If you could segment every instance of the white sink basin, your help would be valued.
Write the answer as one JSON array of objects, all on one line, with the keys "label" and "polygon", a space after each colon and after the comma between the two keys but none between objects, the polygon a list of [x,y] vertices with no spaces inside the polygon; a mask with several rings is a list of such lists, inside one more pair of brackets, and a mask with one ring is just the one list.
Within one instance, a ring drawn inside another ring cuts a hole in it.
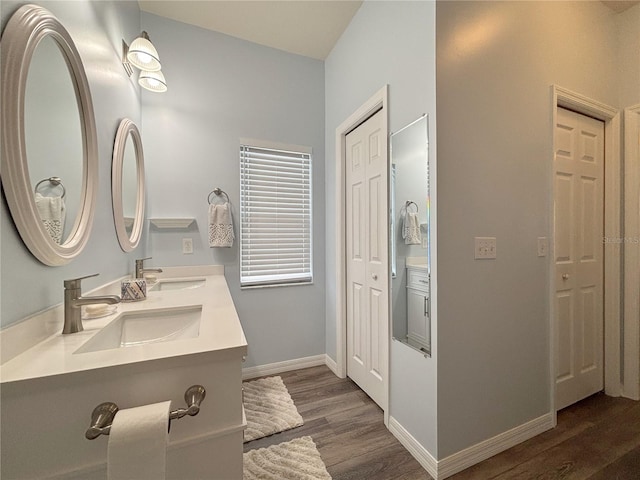
[{"label": "white sink basin", "polygon": [[202,305],[171,308],[133,312],[124,312],[103,328],[89,340],[73,353],[75,354],[119,348],[133,347],[153,343],[158,343],[198,337],[202,312]]},{"label": "white sink basin", "polygon": [[193,289],[201,287],[205,284],[205,278],[199,279],[161,279],[147,289],[150,291],[161,291],[176,290]]}]

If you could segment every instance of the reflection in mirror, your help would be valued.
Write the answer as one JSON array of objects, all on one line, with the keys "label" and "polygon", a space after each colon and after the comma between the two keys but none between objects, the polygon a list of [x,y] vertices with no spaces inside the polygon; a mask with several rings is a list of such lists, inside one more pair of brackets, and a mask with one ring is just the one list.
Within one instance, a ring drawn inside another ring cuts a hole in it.
[{"label": "reflection in mirror", "polygon": [[97,187],[97,136],[92,102],[88,82],[80,56],[70,35],[53,14],[44,8],[34,5],[23,5],[11,17],[5,26],[1,39],[2,53],[0,57],[1,128],[0,157],[3,188],[12,217],[23,241],[35,257],[46,265],[56,266],[64,265],[80,254],[88,240],[94,216]]},{"label": "reflection in mirror", "polygon": [[[62,244],[68,238],[79,209],[82,186],[83,158],[82,127],[80,121],[80,113],[76,98],[73,80],[68,69],[64,56],[57,43],[52,37],[44,37],[36,47],[29,68],[26,86],[24,110],[25,143],[31,181],[37,209],[46,231],[57,244]],[[71,220],[68,225],[65,221],[66,216]],[[60,180],[47,181],[51,178],[59,178]]]},{"label": "reflection in mirror", "polygon": [[114,146],[112,169],[112,198],[115,226],[118,239],[121,247],[125,252],[129,252],[136,248],[140,240],[144,218],[144,202],[145,190],[144,167],[144,156],[140,134],[135,124],[130,119],[122,119],[117,131]]},{"label": "reflection in mirror", "polygon": [[392,283],[392,310],[393,338],[427,355],[431,355],[430,292],[430,233],[429,222],[430,218],[428,152],[428,117],[425,115],[397,132],[391,135],[391,159],[390,172],[391,186],[390,219]]}]

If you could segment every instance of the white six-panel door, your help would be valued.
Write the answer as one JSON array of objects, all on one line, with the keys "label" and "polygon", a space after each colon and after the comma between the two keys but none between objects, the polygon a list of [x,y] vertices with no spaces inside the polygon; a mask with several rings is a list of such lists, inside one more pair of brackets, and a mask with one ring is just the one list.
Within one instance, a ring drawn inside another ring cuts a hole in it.
[{"label": "white six-panel door", "polygon": [[386,410],[387,389],[386,366],[388,362],[386,345],[389,338],[388,315],[388,294],[387,167],[386,144],[382,124],[383,110],[373,116],[346,136],[346,244],[347,266],[347,375],[384,410]]},{"label": "white six-panel door", "polygon": [[604,154],[604,122],[558,107],[555,137],[555,204],[554,211],[555,233],[555,334],[556,410],[561,409],[603,389],[603,353],[604,347],[603,286]]}]

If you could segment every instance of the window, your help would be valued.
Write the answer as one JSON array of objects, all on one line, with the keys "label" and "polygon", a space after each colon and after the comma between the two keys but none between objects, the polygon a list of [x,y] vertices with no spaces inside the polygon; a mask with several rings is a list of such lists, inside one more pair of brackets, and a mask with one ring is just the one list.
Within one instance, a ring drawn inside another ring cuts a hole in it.
[{"label": "window", "polygon": [[312,226],[311,149],[303,147],[274,147],[263,142],[243,141],[240,150],[240,222],[240,254],[241,260],[240,282],[242,287],[312,283]]}]

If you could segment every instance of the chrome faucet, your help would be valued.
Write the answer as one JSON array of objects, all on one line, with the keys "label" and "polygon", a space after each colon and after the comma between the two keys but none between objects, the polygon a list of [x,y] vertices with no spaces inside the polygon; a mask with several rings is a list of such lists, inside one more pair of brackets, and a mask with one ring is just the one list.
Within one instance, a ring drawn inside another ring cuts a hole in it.
[{"label": "chrome faucet", "polygon": [[135,262],[135,279],[141,279],[144,277],[144,273],[152,273],[150,272],[158,273],[162,273],[162,269],[157,268],[149,269],[144,269],[144,261],[153,258],[151,257],[146,257],[148,258],[138,259]]},{"label": "chrome faucet", "polygon": [[64,280],[64,325],[62,334],[70,334],[83,331],[81,308],[82,305],[98,304],[102,303],[107,304],[115,304],[121,301],[120,297],[112,295],[88,297],[82,297],[81,286],[81,280],[99,275],[94,274],[83,277],[68,280]]}]

